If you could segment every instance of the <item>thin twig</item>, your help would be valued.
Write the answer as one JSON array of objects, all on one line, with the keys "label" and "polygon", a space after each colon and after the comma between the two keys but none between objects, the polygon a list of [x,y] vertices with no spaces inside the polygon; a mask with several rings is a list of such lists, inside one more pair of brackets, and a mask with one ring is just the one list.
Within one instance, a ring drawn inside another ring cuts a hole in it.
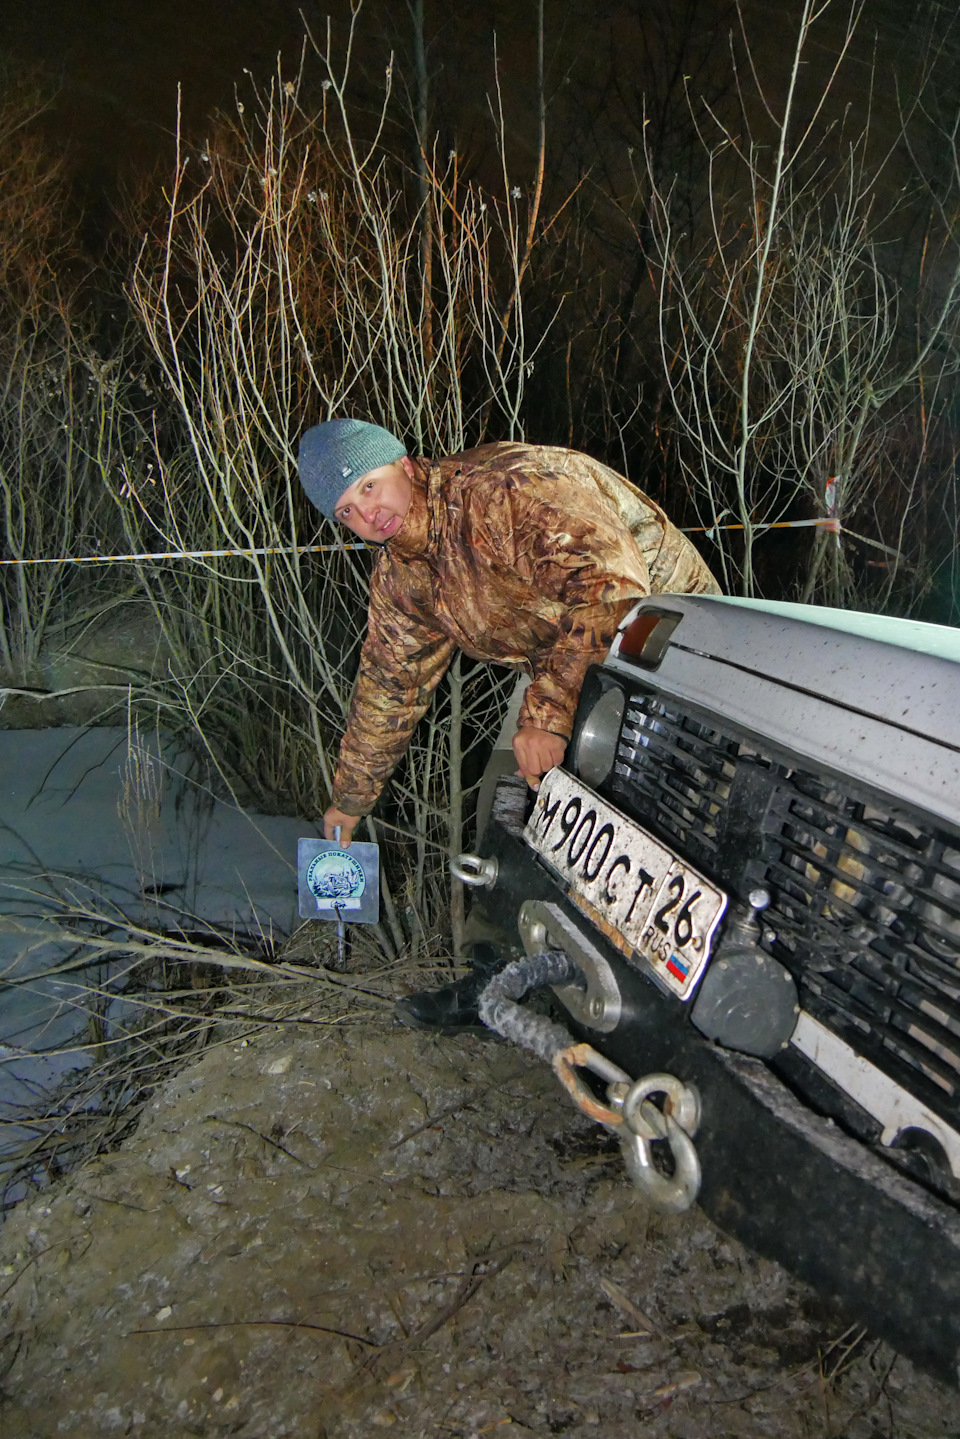
[{"label": "thin twig", "polygon": [[216,1114],[206,1116],[207,1120],[246,1130],[287,1156],[312,1171],[316,1167],[309,1164],[277,1141],[266,1135],[254,1127],[242,1121],[228,1119]]},{"label": "thin twig", "polygon": [[123,1337],[132,1337],[142,1335],[152,1335],[209,1330],[261,1327],[271,1327],[309,1331],[346,1339],[371,1349],[378,1347],[374,1342],[362,1336],[336,1328],[302,1321],[257,1319],[238,1321],[215,1321],[187,1325],[167,1326],[152,1328],[143,1328],[127,1332]]}]

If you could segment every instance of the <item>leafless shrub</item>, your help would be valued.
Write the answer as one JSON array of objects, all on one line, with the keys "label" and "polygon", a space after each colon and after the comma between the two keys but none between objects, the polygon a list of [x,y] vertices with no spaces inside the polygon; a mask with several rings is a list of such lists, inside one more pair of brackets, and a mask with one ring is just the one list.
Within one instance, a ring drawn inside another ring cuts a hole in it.
[{"label": "leafless shrub", "polygon": [[[245,555],[141,566],[140,576],[174,658],[166,695],[242,793],[316,817],[325,807],[364,629],[369,556],[316,519],[300,492],[294,460],[305,424],[340,413],[373,419],[403,436],[414,454],[452,451],[482,440],[491,426],[498,438],[520,433],[525,383],[538,349],[526,328],[522,291],[539,235],[543,148],[526,202],[503,166],[501,192],[492,195],[463,179],[458,158],[423,151],[419,182],[414,186],[383,143],[394,79],[388,70],[379,121],[360,135],[348,104],[353,28],[340,65],[329,42],[313,46],[322,70],[316,109],[309,106],[305,66],[249,90],[202,148],[180,151],[164,218],[144,238],[130,292],[177,426],[100,456],[133,547],[155,550],[242,550]],[[462,755],[497,724],[505,685],[453,668],[386,804],[384,834],[410,837],[393,849],[385,894],[392,948],[400,949],[434,926],[441,901],[457,944],[463,899],[445,877],[445,857],[461,849],[470,800],[460,778]],[[504,120],[495,98],[493,110],[503,155]]]},{"label": "leafless shrub", "polygon": [[45,101],[39,85],[6,75],[0,106],[0,507],[3,529],[0,575],[0,667],[11,684],[35,683],[37,659],[47,639],[78,628],[110,601],[99,577],[65,565],[63,558],[100,541],[105,499],[92,453],[99,406],[101,372],[91,323],[78,294],[77,255],[65,185],[58,164],[51,160],[35,129]]},{"label": "leafless shrub", "polygon": [[[877,156],[868,120],[854,136],[826,114],[860,11],[854,6],[835,65],[817,95],[800,98],[800,79],[812,36],[826,9],[807,2],[803,9],[784,100],[778,107],[763,88],[745,31],[737,65],[742,105],[739,127],[708,111],[701,134],[711,213],[711,234],[698,247],[676,226],[671,186],[650,167],[660,309],[661,353],[671,406],[673,455],[715,546],[725,586],[751,596],[759,589],[757,544],[771,526],[801,519],[812,526],[807,560],[794,580],[797,597],[839,605],[857,602],[904,608],[917,598],[928,578],[927,527],[917,515],[934,463],[952,461],[941,424],[947,379],[955,373],[960,251],[942,187],[909,291],[894,270],[895,241],[918,206],[916,193],[884,203],[891,154]],[[950,195],[960,186],[956,144],[951,141]]]}]

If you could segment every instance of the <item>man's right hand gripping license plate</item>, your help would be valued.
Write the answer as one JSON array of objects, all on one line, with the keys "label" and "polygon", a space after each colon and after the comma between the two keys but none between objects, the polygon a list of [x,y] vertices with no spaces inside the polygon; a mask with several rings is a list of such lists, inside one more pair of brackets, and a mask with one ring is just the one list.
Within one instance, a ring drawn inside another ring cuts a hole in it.
[{"label": "man's right hand gripping license plate", "polygon": [[524,831],[528,843],[569,886],[569,896],[626,955],[640,954],[652,967],[656,977],[681,999],[689,998],[705,968],[713,938],[727,905],[727,896],[632,821],[626,818],[562,769],[553,769],[542,778],[536,804]]}]

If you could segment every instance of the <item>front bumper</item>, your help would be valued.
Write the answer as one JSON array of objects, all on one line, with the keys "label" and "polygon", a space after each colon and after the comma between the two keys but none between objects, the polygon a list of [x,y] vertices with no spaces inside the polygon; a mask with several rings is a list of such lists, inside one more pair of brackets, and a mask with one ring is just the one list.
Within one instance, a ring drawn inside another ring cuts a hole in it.
[{"label": "front bumper", "polygon": [[698,1203],[721,1228],[785,1267],[938,1378],[957,1385],[960,1360],[960,1213],[906,1177],[867,1147],[809,1109],[761,1061],[728,1052],[704,1039],[689,1021],[687,1007],[663,993],[636,969],[564,898],[562,889],[521,838],[515,781],[500,782],[482,852],[498,860],[498,876],[489,907],[521,953],[517,923],[521,904],[534,898],[559,905],[609,962],[621,991],[621,1013],[615,1029],[605,1034],[571,1021],[571,1030],[632,1075],[665,1070],[699,1087],[703,1114],[695,1142],[704,1174]]}]

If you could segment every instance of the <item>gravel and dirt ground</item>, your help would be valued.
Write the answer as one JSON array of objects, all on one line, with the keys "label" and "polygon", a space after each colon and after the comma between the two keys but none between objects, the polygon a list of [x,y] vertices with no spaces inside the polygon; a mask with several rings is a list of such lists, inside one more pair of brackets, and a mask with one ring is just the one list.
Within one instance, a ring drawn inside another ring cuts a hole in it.
[{"label": "gravel and dirt ground", "polygon": [[396,1028],[387,1013],[316,1025],[306,1000],[297,1020],[213,1048],[154,1095],[135,1136],[114,1153],[88,1163],[13,1213],[0,1236],[0,1430],[6,1439],[108,1436],[352,1439],[395,1427],[410,1439],[436,1435],[679,1436],[939,1439],[960,1436],[960,1398],[833,1314],[781,1270],[721,1235],[698,1211],[670,1218],[653,1215],[625,1179],[615,1144],[571,1108],[546,1067],[500,1042],[475,1038],[444,1040]]}]

